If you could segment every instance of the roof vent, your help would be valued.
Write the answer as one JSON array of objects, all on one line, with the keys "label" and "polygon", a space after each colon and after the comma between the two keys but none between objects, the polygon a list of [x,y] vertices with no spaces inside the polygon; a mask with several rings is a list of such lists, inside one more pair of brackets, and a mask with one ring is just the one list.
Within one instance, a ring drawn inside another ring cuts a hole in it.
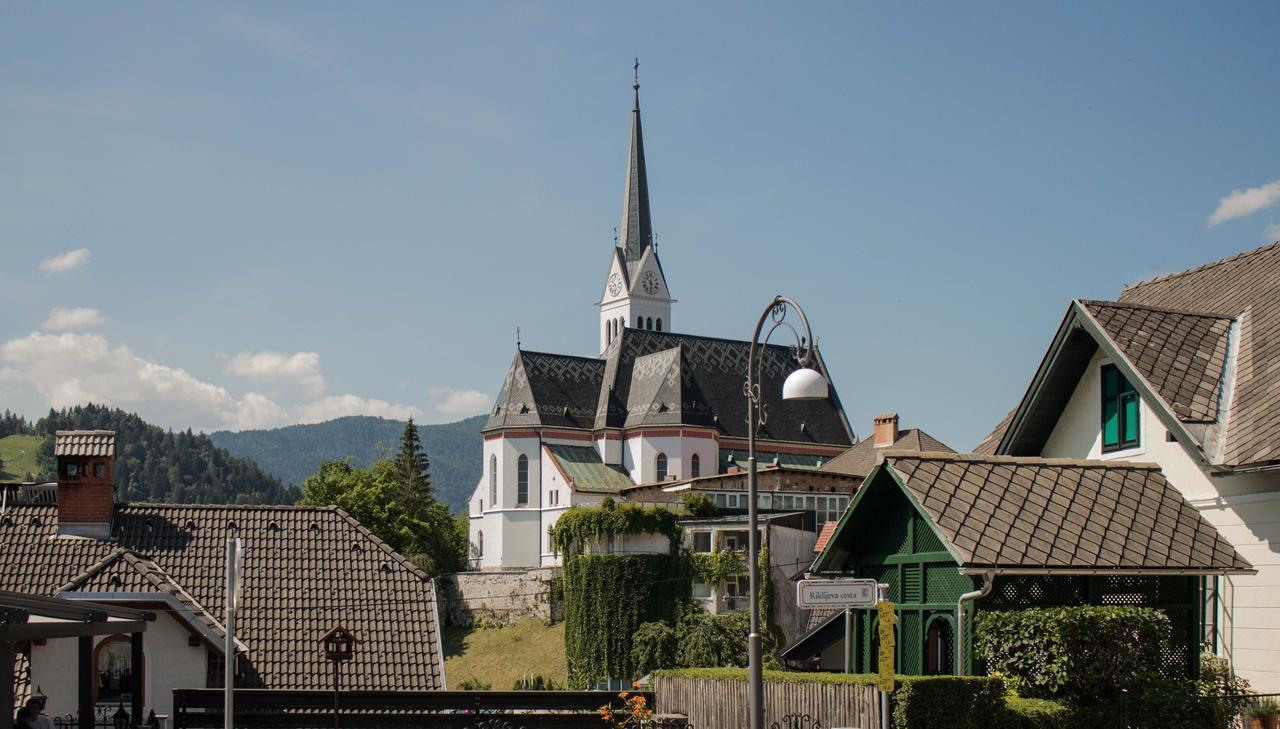
[{"label": "roof vent", "polygon": [[227,529],[234,532],[238,530],[238,524],[234,521],[229,521],[227,524]]},{"label": "roof vent", "polygon": [[522,414],[526,414],[529,412],[529,408],[527,404],[522,403],[520,409],[519,413]]},{"label": "roof vent", "polygon": [[492,412],[492,416],[497,416],[501,411],[501,406],[496,404]]},{"label": "roof vent", "polygon": [[185,528],[190,531],[194,531],[198,528],[194,520],[188,520],[185,525]]},{"label": "roof vent", "polygon": [[311,522],[308,527],[309,531],[313,533],[319,533],[320,529],[319,524],[315,522]]},{"label": "roof vent", "polygon": [[12,526],[14,523],[10,517],[6,515],[0,521],[0,525],[6,526]]},{"label": "roof vent", "polygon": [[380,564],[379,570],[383,573],[387,573],[391,572],[391,567],[386,561]]},{"label": "roof vent", "polygon": [[669,409],[665,402],[659,405],[658,412],[661,413],[666,413]]},{"label": "roof vent", "polygon": [[117,575],[113,575],[109,581],[110,586],[115,587],[122,587],[123,583],[122,579]]},{"label": "roof vent", "polygon": [[358,543],[352,543],[350,552],[357,554],[363,553],[364,549],[362,545]]},{"label": "roof vent", "polygon": [[277,522],[273,521],[268,524],[268,531],[274,533],[279,532],[281,528]]},{"label": "roof vent", "polygon": [[570,414],[570,409],[568,405],[564,405],[562,412],[564,417],[568,417]]},{"label": "roof vent", "polygon": [[37,517],[33,516],[29,522],[29,526],[33,528],[37,528],[42,525],[41,520]]}]

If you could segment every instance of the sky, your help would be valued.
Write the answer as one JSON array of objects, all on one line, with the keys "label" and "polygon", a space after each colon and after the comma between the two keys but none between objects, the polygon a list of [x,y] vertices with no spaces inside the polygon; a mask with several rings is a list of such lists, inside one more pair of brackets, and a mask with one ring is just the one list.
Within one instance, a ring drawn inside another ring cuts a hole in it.
[{"label": "sky", "polygon": [[795,297],[807,313],[856,434],[869,435],[872,415],[890,410],[959,450],[973,447],[1020,397],[1072,298],[1115,298],[1127,283],[1209,262],[1280,239],[1280,69],[1274,55],[1280,3],[972,3],[58,3],[0,4],[0,407],[30,415],[89,400],[123,407],[167,428],[252,429],[361,413],[442,423],[488,410],[515,352],[517,326],[526,350],[595,355],[599,342],[597,308],[622,203],[634,58],[638,56],[653,222],[680,332],[745,339],[774,293]]}]

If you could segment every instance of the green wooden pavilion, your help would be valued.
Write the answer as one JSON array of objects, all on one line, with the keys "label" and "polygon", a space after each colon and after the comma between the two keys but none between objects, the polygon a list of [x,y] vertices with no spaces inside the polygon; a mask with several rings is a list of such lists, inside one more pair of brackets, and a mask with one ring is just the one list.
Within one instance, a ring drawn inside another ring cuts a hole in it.
[{"label": "green wooden pavilion", "polygon": [[[1194,675],[1205,624],[1204,582],[1207,576],[1254,572],[1249,563],[1169,484],[1156,464],[893,451],[882,454],[813,564],[811,574],[873,578],[890,586],[888,592],[897,609],[897,671],[904,674],[973,673],[971,621],[975,611],[1075,605],[1134,605],[1156,607],[1168,613],[1175,630],[1168,657]],[[854,672],[877,671],[878,632],[874,609],[854,611]],[[816,649],[800,640],[791,647],[792,653]]]}]

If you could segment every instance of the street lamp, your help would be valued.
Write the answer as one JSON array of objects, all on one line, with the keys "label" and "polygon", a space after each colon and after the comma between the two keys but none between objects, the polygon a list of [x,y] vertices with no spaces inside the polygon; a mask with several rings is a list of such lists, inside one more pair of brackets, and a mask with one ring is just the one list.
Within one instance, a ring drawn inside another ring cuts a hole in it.
[{"label": "street lamp", "polygon": [[[796,339],[795,355],[801,366],[786,377],[782,390],[783,400],[819,400],[828,398],[828,384],[824,375],[810,366],[814,361],[814,342],[805,313],[794,300],[776,295],[760,316],[751,342],[744,393],[748,400],[748,448],[749,550],[750,633],[748,640],[750,729],[764,729],[762,659],[762,642],[760,630],[758,495],[755,448],[756,428],[767,418],[762,406],[759,371],[764,347],[774,331],[781,327],[789,328]],[[803,335],[786,319],[792,309],[798,316],[803,329]],[[767,323],[769,327],[762,342],[760,336]]]}]

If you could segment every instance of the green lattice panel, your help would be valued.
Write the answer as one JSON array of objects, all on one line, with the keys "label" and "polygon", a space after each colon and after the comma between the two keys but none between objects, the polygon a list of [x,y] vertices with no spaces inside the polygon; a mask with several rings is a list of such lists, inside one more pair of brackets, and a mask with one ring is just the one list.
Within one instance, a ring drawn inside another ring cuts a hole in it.
[{"label": "green lattice panel", "polygon": [[936,552],[946,551],[945,547],[931,527],[926,519],[917,513],[913,517],[915,521],[914,526],[915,553]]},{"label": "green lattice panel", "polygon": [[901,611],[899,615],[898,638],[898,673],[918,675],[923,670],[923,662],[924,628],[920,613],[916,611]]},{"label": "green lattice panel", "polygon": [[923,602],[932,603],[953,603],[963,594],[974,589],[972,579],[960,574],[955,564],[938,563],[925,565],[925,591]]},{"label": "green lattice panel", "polygon": [[922,567],[918,564],[910,564],[903,567],[904,590],[903,602],[909,604],[918,604],[923,602],[922,579]]},{"label": "green lattice panel", "polygon": [[1018,576],[997,578],[991,594],[981,602],[983,609],[994,609],[1001,610],[1037,607],[1082,605],[1088,603],[1088,578],[1069,576]]},{"label": "green lattice panel", "polygon": [[910,547],[908,542],[909,506],[904,499],[896,499],[885,511],[863,549],[863,554],[874,555],[892,555],[909,553]]}]

